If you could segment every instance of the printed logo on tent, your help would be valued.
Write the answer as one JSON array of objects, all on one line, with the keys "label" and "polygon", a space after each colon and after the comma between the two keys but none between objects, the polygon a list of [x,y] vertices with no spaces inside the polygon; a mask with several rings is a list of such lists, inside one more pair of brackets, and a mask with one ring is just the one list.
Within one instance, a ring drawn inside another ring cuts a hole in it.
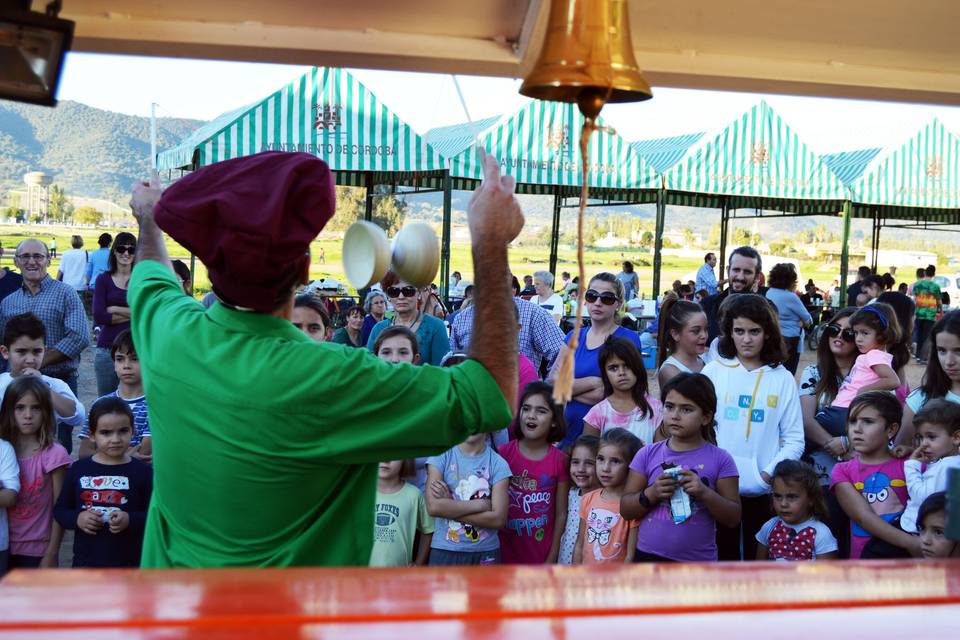
[{"label": "printed logo on tent", "polygon": [[325,103],[326,104],[314,104],[315,118],[314,127],[319,130],[335,131],[342,123],[341,113],[343,109],[342,105]]},{"label": "printed logo on tent", "polygon": [[751,154],[750,163],[757,166],[765,167],[769,161],[770,155],[769,151],[765,145],[761,142],[754,145]]},{"label": "printed logo on tent", "polygon": [[547,128],[545,139],[547,148],[552,150],[558,154],[568,154],[570,150],[569,133],[569,127],[565,126],[551,126]]},{"label": "printed logo on tent", "polygon": [[944,170],[943,162],[942,158],[938,156],[933,157],[928,159],[926,166],[926,173],[927,177],[934,178],[942,177]]}]

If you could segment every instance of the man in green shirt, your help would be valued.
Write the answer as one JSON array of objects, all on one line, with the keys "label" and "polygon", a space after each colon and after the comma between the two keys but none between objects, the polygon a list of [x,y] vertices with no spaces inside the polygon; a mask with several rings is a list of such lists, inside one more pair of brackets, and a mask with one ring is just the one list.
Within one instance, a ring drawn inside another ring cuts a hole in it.
[{"label": "man in green shirt", "polygon": [[[309,270],[308,244],[332,213],[332,176],[325,164],[312,156],[271,152],[219,163],[188,175],[162,194],[156,182],[137,186],[130,202],[140,226],[137,264],[128,287],[132,329],[140,360],[154,438],[155,490],[147,519],[142,567],[367,565],[371,553],[378,462],[440,453],[476,432],[500,429],[511,420],[510,400],[516,393],[517,336],[507,268],[507,247],[524,223],[513,193],[514,180],[501,176],[494,158],[484,158],[485,181],[472,197],[468,214],[477,282],[475,338],[470,360],[455,368],[396,366],[378,360],[365,350],[312,341],[290,323],[294,292]],[[204,261],[220,300],[208,310],[183,294],[165,251],[161,228]]]},{"label": "man in green shirt", "polygon": [[933,279],[936,273],[935,265],[928,265],[923,273],[925,277],[914,284],[912,291],[915,302],[915,315],[917,336],[916,359],[922,363],[926,361],[924,350],[925,343],[936,320],[937,315],[942,309],[942,294],[940,289]]}]

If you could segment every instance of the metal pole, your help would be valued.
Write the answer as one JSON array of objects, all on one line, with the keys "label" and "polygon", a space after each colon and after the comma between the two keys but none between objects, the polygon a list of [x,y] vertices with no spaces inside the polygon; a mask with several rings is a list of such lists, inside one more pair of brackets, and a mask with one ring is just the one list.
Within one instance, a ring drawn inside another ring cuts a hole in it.
[{"label": "metal pole", "polygon": [[445,171],[443,178],[443,209],[441,243],[440,288],[441,296],[447,309],[450,309],[449,290],[452,224],[452,207],[451,180],[449,171]]},{"label": "metal pole", "polygon": [[365,174],[366,188],[366,195],[364,220],[371,221],[374,207],[374,192],[373,175],[370,171]]},{"label": "metal pole", "polygon": [[151,167],[155,172],[157,168],[157,137],[156,114],[156,109],[157,103],[151,103],[150,137],[151,145]]},{"label": "metal pole", "polygon": [[653,275],[652,296],[655,301],[658,297],[660,292],[660,286],[662,262],[662,240],[665,224],[665,189],[662,188],[658,190],[656,204],[656,214],[653,263]]},{"label": "metal pole", "polygon": [[874,273],[877,273],[878,260],[879,238],[879,211],[877,207],[873,207],[872,225],[871,248],[871,268]]},{"label": "metal pole", "polygon": [[840,276],[839,306],[842,307],[846,304],[846,293],[848,273],[849,251],[848,247],[851,227],[851,203],[848,201],[843,204],[842,214],[843,220],[842,225]]},{"label": "metal pole", "polygon": [[557,278],[558,251],[559,231],[561,206],[563,199],[559,193],[554,193],[554,201],[552,231],[550,243],[549,271]]},{"label": "metal pole", "polygon": [[727,199],[725,197],[722,199],[721,216],[720,253],[718,261],[719,267],[719,276],[718,281],[724,279],[726,260],[726,250],[728,230],[729,210]]}]

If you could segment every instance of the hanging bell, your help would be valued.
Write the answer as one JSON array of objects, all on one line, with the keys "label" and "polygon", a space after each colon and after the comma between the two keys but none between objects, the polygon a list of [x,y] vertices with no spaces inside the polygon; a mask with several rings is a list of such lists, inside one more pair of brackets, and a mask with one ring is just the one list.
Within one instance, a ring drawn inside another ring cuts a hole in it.
[{"label": "hanging bell", "polygon": [[576,103],[584,116],[595,119],[606,102],[629,102],[646,100],[652,97],[652,93],[636,62],[631,42],[627,0],[552,0],[544,42],[535,66],[525,79],[520,90],[521,95],[543,100]]}]

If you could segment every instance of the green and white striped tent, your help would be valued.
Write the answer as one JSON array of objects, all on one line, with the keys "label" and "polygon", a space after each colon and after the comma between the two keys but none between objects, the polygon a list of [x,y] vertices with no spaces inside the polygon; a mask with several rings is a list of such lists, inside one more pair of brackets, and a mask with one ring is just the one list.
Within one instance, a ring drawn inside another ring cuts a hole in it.
[{"label": "green and white striped tent", "polygon": [[850,184],[852,207],[852,215],[860,217],[873,217],[875,212],[883,219],[911,220],[920,223],[960,223],[960,137],[946,129],[941,121],[935,119],[900,146],[879,154],[867,166],[860,177]]},{"label": "green and white striped tent", "polygon": [[725,201],[729,209],[751,208],[780,210],[803,214],[832,214],[840,211],[847,196],[844,186],[823,161],[806,146],[765,101],[761,101],[715,136],[704,136],[686,151],[682,159],[663,175],[667,204],[721,208]]},{"label": "green and white striped tent", "polygon": [[640,140],[631,143],[632,148],[656,171],[661,174],[665,173],[682,159],[688,149],[699,141],[705,135],[704,131],[663,138]]},{"label": "green and white striped tent", "polygon": [[[569,103],[532,101],[510,117],[492,118],[483,121],[433,129],[426,134],[427,142],[442,152],[448,163],[454,189],[472,190],[483,175],[477,156],[478,145],[499,159],[503,173],[516,177],[519,193],[546,194],[578,196],[583,179],[583,169],[579,151],[579,137],[583,119],[576,106]],[[634,152],[627,141],[613,133],[598,131],[591,136],[589,182],[592,197],[629,202],[652,202],[660,185],[657,173]]]},{"label": "green and white striped tent", "polygon": [[221,161],[269,150],[300,151],[313,154],[325,160],[335,173],[338,184],[358,186],[397,182],[425,187],[440,188],[445,167],[440,155],[419,135],[383,105],[381,101],[344,69],[312,67],[307,73],[258,102],[224,114],[199,128],[176,147],[158,154],[158,169],[195,169]]}]

